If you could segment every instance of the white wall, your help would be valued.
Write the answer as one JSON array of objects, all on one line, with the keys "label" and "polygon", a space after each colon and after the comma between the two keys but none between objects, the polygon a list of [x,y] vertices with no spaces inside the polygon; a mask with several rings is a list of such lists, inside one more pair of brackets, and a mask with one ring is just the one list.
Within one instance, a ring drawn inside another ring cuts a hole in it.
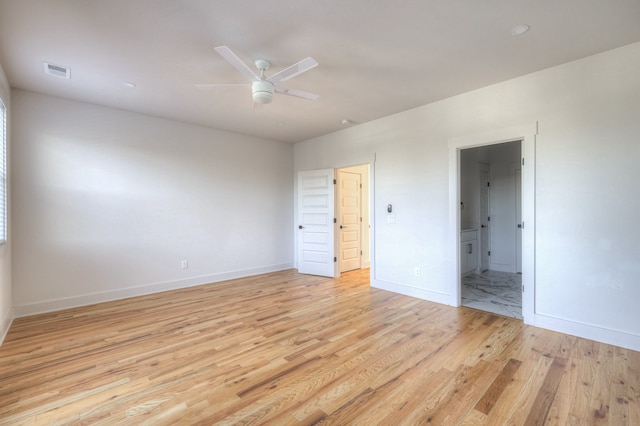
[{"label": "white wall", "polygon": [[[13,236],[11,232],[11,215],[7,212],[9,214],[7,220],[7,226],[8,238],[5,244],[0,245],[0,345],[4,339],[13,319],[12,298],[12,288],[11,247]],[[1,65],[0,66],[0,98],[7,109],[7,128],[8,138],[10,138],[11,126],[10,125],[11,110],[10,99],[10,88],[7,80]],[[10,139],[7,142],[7,153],[10,154]],[[7,162],[7,167],[9,171],[11,166],[10,162]],[[6,199],[10,200],[10,190]],[[9,191],[10,180],[7,185]]]},{"label": "white wall", "polygon": [[[17,315],[21,315],[270,271],[291,268],[293,259],[293,184],[292,179],[293,147],[289,144],[230,133],[163,119],[21,91],[15,89],[12,94],[13,153],[11,158],[13,169],[14,304]],[[181,269],[182,259],[188,260],[188,269]]]},{"label": "white wall", "polygon": [[[637,214],[640,206],[637,166],[640,150],[640,42],[631,45],[478,90],[295,145],[295,171],[364,162],[376,156],[374,168],[374,276],[371,285],[444,303],[454,303],[456,260],[448,232],[449,181],[448,142],[450,138],[539,123],[536,146],[535,203],[536,220],[535,303],[534,324],[640,350],[640,286],[637,278],[640,273]],[[385,207],[393,202],[396,224],[387,223]],[[422,267],[422,277],[413,276],[414,266]]]},{"label": "white wall", "polygon": [[488,152],[488,148],[475,148],[462,150],[460,154],[460,201],[462,202],[460,213],[461,230],[470,229],[480,229],[479,217],[480,207],[480,168],[479,164],[481,155]]}]

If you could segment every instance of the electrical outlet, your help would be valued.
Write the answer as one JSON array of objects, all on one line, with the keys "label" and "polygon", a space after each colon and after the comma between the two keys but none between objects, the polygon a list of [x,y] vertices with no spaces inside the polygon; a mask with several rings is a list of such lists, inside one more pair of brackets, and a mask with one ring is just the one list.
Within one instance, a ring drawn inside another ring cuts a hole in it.
[{"label": "electrical outlet", "polygon": [[182,259],[181,264],[182,269],[188,269],[188,260],[183,260]]},{"label": "electrical outlet", "polygon": [[414,273],[416,277],[420,277],[421,275],[421,271],[420,267],[415,267],[414,272]]}]

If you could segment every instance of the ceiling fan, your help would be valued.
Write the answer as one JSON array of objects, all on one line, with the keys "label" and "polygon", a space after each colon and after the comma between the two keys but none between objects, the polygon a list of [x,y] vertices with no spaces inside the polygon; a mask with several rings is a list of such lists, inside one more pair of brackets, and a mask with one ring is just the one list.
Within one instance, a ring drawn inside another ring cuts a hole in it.
[{"label": "ceiling fan", "polygon": [[[259,76],[226,46],[219,46],[214,49],[226,60],[241,73],[251,81],[250,86],[252,90],[253,100],[254,104],[267,104],[273,101],[274,91],[282,94],[299,97],[310,100],[316,100],[319,95],[294,89],[287,88],[280,86],[280,83],[288,80],[317,66],[318,62],[312,58],[308,57],[287,68],[274,74],[267,78],[265,72],[271,65],[269,61],[264,59],[256,59],[255,65],[259,72]],[[225,87],[247,87],[249,84],[199,84],[195,86],[200,89],[211,89]]]}]

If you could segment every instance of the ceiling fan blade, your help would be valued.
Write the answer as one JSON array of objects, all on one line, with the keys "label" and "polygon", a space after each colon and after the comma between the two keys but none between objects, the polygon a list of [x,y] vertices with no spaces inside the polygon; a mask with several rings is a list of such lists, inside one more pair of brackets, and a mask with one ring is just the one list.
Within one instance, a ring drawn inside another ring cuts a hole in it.
[{"label": "ceiling fan blade", "polygon": [[224,88],[250,88],[249,84],[245,83],[240,83],[238,84],[195,84],[195,87],[200,90],[208,90]]},{"label": "ceiling fan blade", "polygon": [[319,95],[295,89],[286,88],[280,87],[276,87],[276,92],[281,93],[287,95],[294,96],[310,100],[315,100],[319,98]]},{"label": "ceiling fan blade", "polygon": [[275,74],[268,78],[268,80],[275,84],[279,82],[283,82],[311,69],[317,66],[318,62],[314,59],[310,57],[308,57],[295,64]]},{"label": "ceiling fan blade", "polygon": [[260,79],[252,70],[249,66],[248,66],[226,46],[220,46],[214,48],[217,52],[235,68],[239,71],[245,76],[252,81],[256,81]]}]

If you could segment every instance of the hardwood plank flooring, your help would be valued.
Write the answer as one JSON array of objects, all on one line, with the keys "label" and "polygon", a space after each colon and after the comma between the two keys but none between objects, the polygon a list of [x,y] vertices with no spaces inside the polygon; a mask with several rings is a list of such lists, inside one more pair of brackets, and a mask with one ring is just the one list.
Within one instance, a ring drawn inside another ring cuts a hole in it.
[{"label": "hardwood plank flooring", "polygon": [[122,425],[261,424],[284,425],[404,425],[423,424],[446,425],[640,425],[640,353],[525,325],[518,320],[467,308],[454,308],[368,287],[368,270],[350,272],[337,279],[301,275],[291,270],[16,319],[0,349],[0,425],[65,425],[69,424]]}]

